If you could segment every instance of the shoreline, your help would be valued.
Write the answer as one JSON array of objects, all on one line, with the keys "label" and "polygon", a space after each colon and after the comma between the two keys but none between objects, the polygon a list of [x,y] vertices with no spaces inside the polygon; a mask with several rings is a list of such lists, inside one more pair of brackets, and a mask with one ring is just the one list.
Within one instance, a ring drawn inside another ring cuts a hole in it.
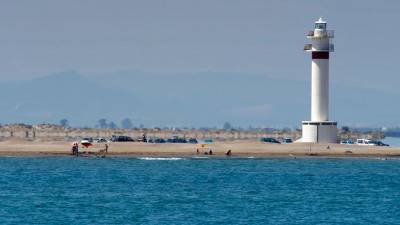
[{"label": "shoreline", "polygon": [[[232,158],[237,157],[255,157],[260,158],[283,157],[338,157],[342,158],[355,157],[388,157],[395,158],[400,157],[400,148],[390,147],[329,144],[296,143],[290,144],[277,144],[263,143],[255,141],[233,141],[229,142],[217,142],[203,145],[199,144],[175,144],[167,143],[163,144],[141,143],[136,142],[124,143],[108,143],[109,149],[107,156],[114,157],[206,157],[210,158],[225,157],[230,157],[225,155],[228,150],[232,150]],[[9,141],[0,142],[0,157],[13,156],[48,156],[52,157],[61,156],[71,156],[71,143],[63,141],[55,142],[37,142],[29,141],[13,140]],[[80,147],[80,152],[87,152],[81,155],[83,157],[94,157],[99,156],[101,150],[104,149],[104,143],[95,143],[92,147],[86,148]],[[203,153],[208,152],[212,149],[213,155]],[[196,153],[199,148],[199,154]]]},{"label": "shoreline", "polygon": [[38,154],[0,154],[0,159],[3,158],[89,158],[93,159],[114,158],[128,158],[137,159],[154,160],[161,159],[159,160],[178,159],[204,160],[221,159],[231,160],[240,159],[368,159],[385,160],[389,160],[400,159],[400,155],[312,155],[314,156],[306,155],[298,155],[294,156],[288,155],[281,155],[277,154],[273,155],[269,154],[259,155],[235,155],[231,156],[215,155],[210,156],[202,155],[168,155],[162,154],[158,155],[136,154],[109,154],[105,157],[101,157],[94,155],[86,155],[77,157],[69,154],[59,153],[42,153]]}]

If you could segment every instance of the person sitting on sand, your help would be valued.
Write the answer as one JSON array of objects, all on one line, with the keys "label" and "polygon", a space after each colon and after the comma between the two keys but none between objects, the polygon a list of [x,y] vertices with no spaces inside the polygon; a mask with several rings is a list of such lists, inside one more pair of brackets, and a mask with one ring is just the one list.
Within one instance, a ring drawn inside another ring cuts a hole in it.
[{"label": "person sitting on sand", "polygon": [[213,155],[213,152],[210,148],[209,155]]},{"label": "person sitting on sand", "polygon": [[200,153],[198,148],[196,151],[196,154],[199,154]]},{"label": "person sitting on sand", "polygon": [[226,152],[226,156],[231,156],[232,153],[231,150],[229,150]]}]

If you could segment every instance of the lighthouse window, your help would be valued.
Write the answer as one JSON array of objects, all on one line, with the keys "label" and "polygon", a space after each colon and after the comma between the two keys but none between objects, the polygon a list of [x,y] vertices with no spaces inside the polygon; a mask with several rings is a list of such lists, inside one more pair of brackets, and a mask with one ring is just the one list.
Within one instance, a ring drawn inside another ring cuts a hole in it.
[{"label": "lighthouse window", "polygon": [[315,29],[326,29],[326,24],[324,23],[316,23],[315,25]]}]

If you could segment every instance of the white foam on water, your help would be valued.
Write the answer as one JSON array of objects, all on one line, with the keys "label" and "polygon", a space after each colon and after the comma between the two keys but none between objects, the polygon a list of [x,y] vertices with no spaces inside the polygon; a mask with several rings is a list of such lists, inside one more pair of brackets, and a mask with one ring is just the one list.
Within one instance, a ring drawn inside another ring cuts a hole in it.
[{"label": "white foam on water", "polygon": [[181,160],[184,158],[172,157],[138,157],[138,159],[143,160]]},{"label": "white foam on water", "polygon": [[206,157],[196,156],[191,158],[195,159],[207,159],[210,157]]}]

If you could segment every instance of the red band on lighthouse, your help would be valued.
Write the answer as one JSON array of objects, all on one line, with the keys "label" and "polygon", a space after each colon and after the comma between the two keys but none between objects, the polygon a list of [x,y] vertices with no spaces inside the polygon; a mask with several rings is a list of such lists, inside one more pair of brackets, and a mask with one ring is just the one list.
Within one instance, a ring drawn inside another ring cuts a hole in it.
[{"label": "red band on lighthouse", "polygon": [[329,52],[312,52],[312,59],[329,59]]}]

